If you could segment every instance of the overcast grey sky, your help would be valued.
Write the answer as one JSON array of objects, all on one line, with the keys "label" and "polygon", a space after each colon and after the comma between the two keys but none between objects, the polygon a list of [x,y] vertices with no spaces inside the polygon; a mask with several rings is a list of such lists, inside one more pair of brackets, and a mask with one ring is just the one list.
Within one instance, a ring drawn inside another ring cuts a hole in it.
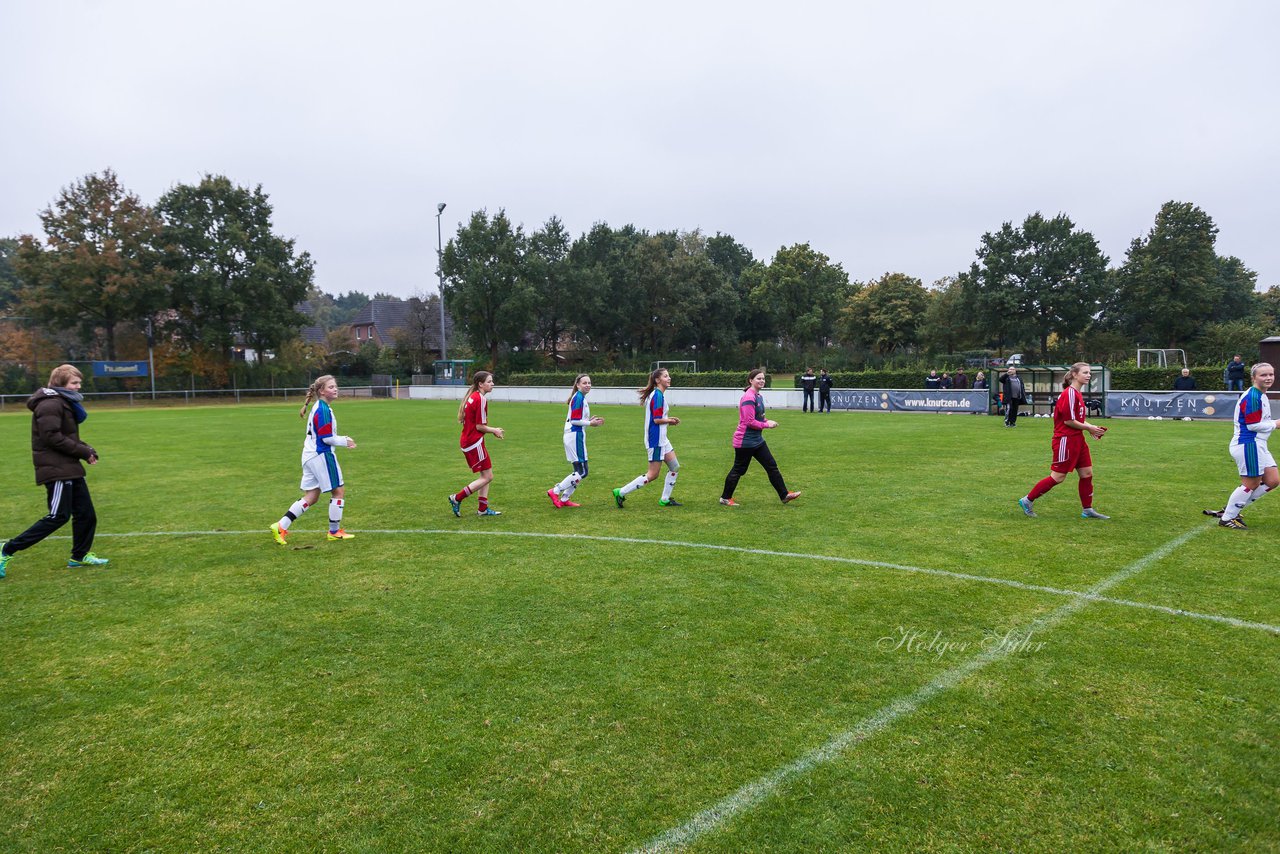
[{"label": "overcast grey sky", "polygon": [[243,185],[261,184],[274,203],[276,230],[313,254],[320,288],[410,295],[434,292],[435,203],[445,201],[445,241],[474,209],[505,210],[530,232],[556,214],[576,237],[595,223],[729,233],[765,262],[782,246],[807,241],[864,282],[893,270],[931,281],[969,267],[982,233],[1035,212],[1066,214],[1096,237],[1115,265],[1167,200],[1194,202],[1219,225],[1218,254],[1239,256],[1265,287],[1280,285],[1278,132],[1280,128],[1280,5],[1273,2],[754,2],[459,2],[218,0],[0,0],[1,159],[0,236],[39,231],[38,215],[69,182],[109,167],[148,203],[172,186],[218,172]]}]

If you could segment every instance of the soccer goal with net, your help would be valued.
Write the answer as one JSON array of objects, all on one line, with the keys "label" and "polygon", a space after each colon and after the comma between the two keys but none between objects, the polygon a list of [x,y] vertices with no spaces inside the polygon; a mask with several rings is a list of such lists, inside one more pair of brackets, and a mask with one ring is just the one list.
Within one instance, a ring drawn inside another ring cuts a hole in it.
[{"label": "soccer goal with net", "polygon": [[1163,368],[1173,366],[1188,367],[1184,350],[1180,349],[1145,349],[1139,348],[1137,352],[1137,367],[1159,367]]}]

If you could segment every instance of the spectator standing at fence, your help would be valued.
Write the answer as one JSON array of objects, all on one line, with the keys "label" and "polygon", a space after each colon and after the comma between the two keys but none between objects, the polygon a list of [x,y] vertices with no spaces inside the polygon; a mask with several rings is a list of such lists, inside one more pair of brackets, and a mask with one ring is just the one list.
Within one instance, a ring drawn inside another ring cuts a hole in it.
[{"label": "spectator standing at fence", "polygon": [[447,496],[451,509],[455,516],[460,516],[461,502],[472,493],[478,496],[478,516],[496,516],[502,513],[488,505],[489,490],[493,477],[492,462],[485,445],[485,436],[491,434],[501,441],[505,435],[503,428],[489,426],[487,422],[487,396],[493,389],[495,381],[492,373],[481,370],[474,373],[472,381],[458,412],[458,421],[463,425],[460,437],[460,446],[467,464],[479,477],[458,492]]},{"label": "spectator standing at fence", "polygon": [[1174,389],[1178,391],[1189,391],[1196,390],[1197,387],[1195,379],[1191,375],[1189,368],[1184,367],[1181,371],[1181,375],[1174,380]]},{"label": "spectator standing at fence", "polygon": [[1244,391],[1246,368],[1242,360],[1242,356],[1238,354],[1227,364],[1224,374],[1227,390],[1234,391]]},{"label": "spectator standing at fence", "polygon": [[926,390],[935,391],[939,389],[941,384],[941,377],[939,377],[936,371],[931,369],[924,381],[924,386]]},{"label": "spectator standing at fence", "polygon": [[954,379],[954,388],[957,390],[965,390],[969,389],[969,379],[963,367],[956,372]]},{"label": "spectator standing at fence", "polygon": [[985,373],[980,370],[975,376],[973,387],[976,390],[981,389],[986,391],[989,387]]},{"label": "spectator standing at fence", "polygon": [[766,373],[761,367],[748,372],[748,384],[739,401],[739,423],[732,439],[734,451],[734,463],[726,478],[720,504],[728,506],[738,506],[733,496],[740,478],[748,469],[752,459],[758,460],[764,468],[771,484],[783,504],[793,501],[802,495],[799,491],[788,491],[783,477],[762,435],[763,430],[777,428],[778,422],[765,419],[765,404],[761,393],[766,383]]},{"label": "spectator standing at fence", "polygon": [[337,424],[330,405],[339,395],[337,380],[331,375],[322,375],[315,380],[307,392],[298,416],[306,419],[306,429],[301,459],[302,473],[300,487],[304,493],[270,529],[276,542],[286,546],[290,525],[319,499],[322,492],[330,493],[328,540],[342,540],[355,538],[341,527],[345,504],[343,475],[336,457],[336,449],[340,447],[355,449],[357,444],[351,438],[337,433]]},{"label": "spectator standing at fence", "polygon": [[[1275,374],[1273,366],[1268,363],[1257,363],[1251,368],[1252,385],[1238,400],[1235,411],[1233,435],[1229,451],[1238,468],[1241,484],[1234,490],[1221,514],[1219,525],[1226,528],[1243,529],[1247,527],[1239,516],[1243,510],[1280,485],[1280,472],[1268,448],[1268,440],[1275,427],[1267,392],[1273,386]],[[1211,515],[1218,515],[1213,511],[1204,511]]]},{"label": "spectator standing at fence", "polygon": [[683,505],[671,496],[677,480],[679,463],[673,447],[667,438],[667,427],[680,424],[680,419],[669,414],[669,407],[664,394],[670,388],[671,380],[668,370],[660,368],[652,372],[645,388],[638,391],[642,403],[646,409],[644,436],[649,470],[628,483],[612,491],[618,508],[623,509],[627,495],[657,479],[663,461],[668,469],[659,505],[666,507],[679,507]]},{"label": "spectator standing at fence", "polygon": [[566,458],[572,464],[572,472],[546,493],[556,508],[581,506],[570,499],[580,483],[589,474],[585,435],[586,428],[599,426],[604,423],[603,417],[592,417],[585,396],[591,392],[592,383],[589,375],[583,374],[577,377],[567,403],[569,407],[563,433]]},{"label": "spectator standing at fence", "polygon": [[833,382],[826,368],[820,370],[820,375],[818,380],[819,396],[819,412],[825,412],[829,413],[831,409],[831,393]]},{"label": "spectator standing at fence", "polygon": [[814,405],[814,392],[816,385],[817,379],[811,367],[806,369],[805,373],[801,376],[801,385],[803,392],[802,407],[802,411],[807,412],[816,411]]},{"label": "spectator standing at fence", "polygon": [[954,381],[948,372],[944,371],[940,380],[940,388],[943,390],[952,390],[954,386]]},{"label": "spectator standing at fence", "polygon": [[39,389],[27,400],[27,407],[32,413],[32,453],[36,484],[45,486],[49,512],[23,532],[0,546],[0,578],[4,577],[7,565],[14,554],[37,544],[72,520],[72,544],[67,567],[100,566],[109,561],[90,552],[96,529],[96,514],[86,480],[86,473],[82,461],[94,466],[98,461],[96,450],[80,439],[78,426],[88,418],[81,393],[82,373],[72,365],[64,364],[52,370],[47,386]]},{"label": "spectator standing at fence", "polygon": [[1005,375],[1001,377],[1002,398],[1005,408],[1005,419],[1004,423],[1006,427],[1016,427],[1019,406],[1025,402],[1025,387],[1022,379],[1018,376],[1016,367],[1009,366]]},{"label": "spectator standing at fence", "polygon": [[1087,432],[1099,439],[1108,428],[1091,424],[1086,420],[1087,410],[1083,389],[1087,387],[1091,378],[1091,368],[1087,363],[1079,362],[1072,365],[1064,379],[1064,388],[1053,409],[1054,432],[1051,444],[1051,470],[1049,475],[1037,483],[1027,495],[1017,501],[1026,516],[1035,517],[1033,502],[1066,479],[1067,475],[1074,470],[1079,477],[1078,490],[1082,508],[1081,518],[1104,520],[1110,518],[1093,509],[1092,462],[1090,452],[1083,433]]}]

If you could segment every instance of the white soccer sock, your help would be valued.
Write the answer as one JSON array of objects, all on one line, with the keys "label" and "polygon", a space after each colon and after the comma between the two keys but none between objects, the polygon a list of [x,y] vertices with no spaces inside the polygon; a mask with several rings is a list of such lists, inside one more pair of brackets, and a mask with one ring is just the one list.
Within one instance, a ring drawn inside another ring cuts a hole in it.
[{"label": "white soccer sock", "polygon": [[1252,491],[1248,500],[1245,504],[1246,507],[1251,505],[1261,498],[1271,490],[1266,484],[1261,484]]},{"label": "white soccer sock", "polygon": [[308,506],[301,498],[290,507],[285,516],[281,517],[278,523],[278,527],[283,531],[287,530],[292,523],[294,521],[305,512]]},{"label": "white soccer sock", "polygon": [[1251,496],[1250,491],[1241,486],[1234,490],[1225,507],[1222,517],[1222,521],[1229,521],[1237,517],[1245,506],[1250,503]]},{"label": "white soccer sock", "polygon": [[665,479],[662,495],[662,500],[669,500],[674,487],[676,483],[678,472],[668,472]]},{"label": "white soccer sock", "polygon": [[641,475],[621,488],[621,494],[626,495],[631,493],[643,487],[647,482],[647,475]]},{"label": "white soccer sock", "polygon": [[341,527],[341,523],[344,505],[344,499],[335,499],[330,500],[329,507],[329,519],[330,533],[336,533]]},{"label": "white soccer sock", "polygon": [[562,500],[566,500],[571,497],[583,478],[576,472],[572,472],[554,488],[555,492],[559,494]]}]

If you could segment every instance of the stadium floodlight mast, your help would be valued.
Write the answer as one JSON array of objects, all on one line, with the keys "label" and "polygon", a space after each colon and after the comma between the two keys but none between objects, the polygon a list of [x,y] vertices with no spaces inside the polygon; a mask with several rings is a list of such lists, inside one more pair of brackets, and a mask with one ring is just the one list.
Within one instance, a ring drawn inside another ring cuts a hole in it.
[{"label": "stadium floodlight mast", "polygon": [[443,259],[442,246],[441,217],[447,205],[442,202],[437,204],[437,233],[438,239],[437,266],[440,312],[440,329],[441,361],[447,360],[447,353],[445,333],[445,316],[443,286],[443,274],[442,263]]}]

